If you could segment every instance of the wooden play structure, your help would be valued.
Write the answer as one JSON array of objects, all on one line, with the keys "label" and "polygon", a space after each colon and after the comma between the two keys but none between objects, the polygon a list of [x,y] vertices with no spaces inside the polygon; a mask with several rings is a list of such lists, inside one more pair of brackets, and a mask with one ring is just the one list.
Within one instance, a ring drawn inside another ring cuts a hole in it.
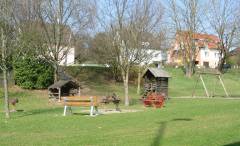
[{"label": "wooden play structure", "polygon": [[[214,97],[215,95],[215,89],[217,81],[218,79],[219,81],[220,82],[223,89],[225,93],[226,97],[229,97],[229,95],[227,91],[223,81],[221,77],[221,73],[219,71],[215,70],[205,70],[203,71],[198,71],[198,73],[197,71],[198,77],[195,84],[193,89],[192,96],[193,97],[195,96],[195,92],[197,85],[199,81],[200,80],[203,86],[205,93],[207,97]],[[210,94],[208,89],[204,81],[203,76],[205,75],[210,75],[216,78],[215,82],[213,82],[213,87],[214,89],[211,94]]]},{"label": "wooden play structure", "polygon": [[147,97],[147,98],[143,100],[144,106],[148,107],[151,106],[156,107],[154,108],[159,108],[163,107],[164,103],[164,96],[162,95],[160,95],[156,93],[150,93]]},{"label": "wooden play structure", "polygon": [[121,111],[119,107],[119,104],[121,100],[120,99],[114,92],[111,96],[104,96],[100,101],[100,103],[102,103],[106,105],[107,104],[111,103],[112,102],[115,106],[116,111]]},{"label": "wooden play structure", "polygon": [[75,82],[77,81],[69,80],[61,80],[57,82],[48,87],[48,90],[49,98],[59,99],[57,100],[61,101],[61,97],[64,96],[69,96],[80,95],[80,87],[79,83]]},{"label": "wooden play structure", "polygon": [[98,113],[98,100],[96,96],[68,96],[70,97],[66,97],[62,98],[64,99],[63,105],[64,103],[64,110],[63,115],[66,116],[67,110],[68,108],[72,114],[72,109],[70,108],[74,106],[77,107],[90,107],[90,116],[97,115]]},{"label": "wooden play structure", "polygon": [[145,106],[153,106],[157,108],[163,107],[162,106],[164,102],[164,99],[168,98],[168,82],[170,77],[169,73],[159,68],[148,68],[143,75],[144,81],[144,87],[143,102]]}]

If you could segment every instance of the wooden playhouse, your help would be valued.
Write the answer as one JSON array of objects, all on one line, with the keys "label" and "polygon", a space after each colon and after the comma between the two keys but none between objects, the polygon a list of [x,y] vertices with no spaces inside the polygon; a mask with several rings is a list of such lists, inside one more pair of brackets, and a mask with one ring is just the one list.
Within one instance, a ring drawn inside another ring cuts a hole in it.
[{"label": "wooden playhouse", "polygon": [[160,68],[147,68],[147,69],[143,75],[144,81],[144,93],[143,98],[146,98],[150,92],[151,93],[163,94],[165,98],[168,98],[168,82],[171,77],[168,72],[167,72]]},{"label": "wooden playhouse", "polygon": [[57,82],[48,87],[48,90],[49,98],[54,98],[59,100],[60,101],[62,96],[73,96],[78,94],[79,96],[80,94],[80,87],[79,83],[75,82],[77,81],[69,80],[61,80]]}]

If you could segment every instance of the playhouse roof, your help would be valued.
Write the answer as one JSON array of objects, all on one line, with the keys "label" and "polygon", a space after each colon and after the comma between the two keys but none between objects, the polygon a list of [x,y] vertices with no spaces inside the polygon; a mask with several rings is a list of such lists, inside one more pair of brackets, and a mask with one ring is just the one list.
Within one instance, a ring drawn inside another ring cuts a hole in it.
[{"label": "playhouse roof", "polygon": [[76,88],[80,86],[79,85],[78,83],[71,80],[60,80],[48,87],[50,89],[56,88],[60,88],[66,85],[69,86],[69,85]]},{"label": "playhouse roof", "polygon": [[161,77],[170,78],[171,77],[168,72],[164,71],[163,69],[157,68],[148,68],[143,75],[143,77],[148,74],[150,73],[156,78]]}]

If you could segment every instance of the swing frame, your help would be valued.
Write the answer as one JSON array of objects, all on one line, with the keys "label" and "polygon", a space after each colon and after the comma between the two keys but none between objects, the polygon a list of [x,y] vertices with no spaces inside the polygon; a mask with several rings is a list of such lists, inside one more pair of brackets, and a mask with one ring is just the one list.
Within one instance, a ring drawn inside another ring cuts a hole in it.
[{"label": "swing frame", "polygon": [[229,97],[229,95],[226,89],[223,81],[221,77],[221,73],[219,72],[198,72],[198,77],[194,86],[192,94],[192,97],[195,97],[195,92],[197,84],[198,84],[199,80],[200,79],[202,83],[204,89],[207,97],[213,97],[215,93],[216,82],[215,81],[213,94],[210,95],[206,85],[203,79],[203,75],[212,75],[217,77],[217,80],[218,78],[222,86],[225,93],[226,97]]}]

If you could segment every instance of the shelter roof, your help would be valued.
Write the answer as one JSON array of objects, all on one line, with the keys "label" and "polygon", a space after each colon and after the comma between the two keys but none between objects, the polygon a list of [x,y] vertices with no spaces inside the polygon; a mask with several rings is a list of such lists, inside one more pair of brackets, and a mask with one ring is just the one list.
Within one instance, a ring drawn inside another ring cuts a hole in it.
[{"label": "shelter roof", "polygon": [[149,72],[156,78],[160,77],[164,77],[169,78],[171,77],[169,73],[168,72],[163,70],[164,69],[156,68],[147,68],[147,69],[144,74],[143,76],[144,76]]},{"label": "shelter roof", "polygon": [[68,84],[71,84],[72,86],[79,87],[79,84],[78,83],[71,80],[60,80],[48,87],[49,88],[60,88]]}]

